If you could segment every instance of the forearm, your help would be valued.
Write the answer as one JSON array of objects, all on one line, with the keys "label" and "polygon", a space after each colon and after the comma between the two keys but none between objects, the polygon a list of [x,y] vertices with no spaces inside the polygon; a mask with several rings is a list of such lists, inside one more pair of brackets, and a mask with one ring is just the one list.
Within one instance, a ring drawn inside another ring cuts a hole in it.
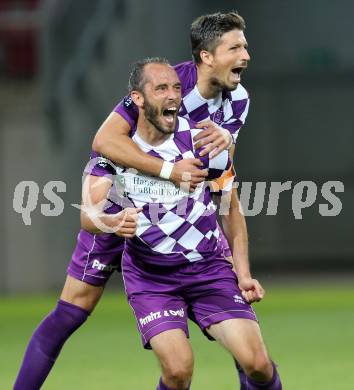
[{"label": "forearm", "polygon": [[114,222],[109,214],[104,214],[104,212],[99,212],[92,209],[90,212],[82,210],[80,216],[81,228],[86,231],[93,234],[100,234],[114,227],[111,222],[115,223]]},{"label": "forearm", "polygon": [[128,136],[123,135],[119,135],[113,139],[107,140],[99,144],[95,151],[97,151],[114,162],[126,167],[133,168],[141,172],[145,172],[147,174],[155,176],[159,176],[163,164],[163,160],[149,155],[141,150]]},{"label": "forearm", "polygon": [[232,190],[230,206],[228,215],[223,215],[222,220],[223,230],[233,255],[233,261],[236,273],[239,278],[248,277],[251,275],[250,270],[248,250],[248,236],[246,223],[244,215],[240,212],[239,202],[236,189]]},{"label": "forearm", "polygon": [[99,234],[103,232],[99,229],[97,227],[94,223],[85,213],[81,213],[81,219],[80,217],[81,223],[81,229],[82,229],[92,234]]},{"label": "forearm", "polygon": [[110,115],[98,131],[94,139],[92,147],[96,151],[114,162],[129,168],[134,168],[142,172],[155,176],[159,176],[162,168],[163,160],[149,155],[141,150],[133,141],[129,136],[130,126],[118,113],[111,113]]},{"label": "forearm", "polygon": [[82,201],[80,213],[80,218],[81,228],[93,234],[98,234],[103,232],[103,226],[108,225],[110,221],[109,218],[110,215],[104,213],[104,208],[106,204],[108,194],[112,185],[111,179],[107,177],[99,176],[87,175],[83,183],[82,192]]}]

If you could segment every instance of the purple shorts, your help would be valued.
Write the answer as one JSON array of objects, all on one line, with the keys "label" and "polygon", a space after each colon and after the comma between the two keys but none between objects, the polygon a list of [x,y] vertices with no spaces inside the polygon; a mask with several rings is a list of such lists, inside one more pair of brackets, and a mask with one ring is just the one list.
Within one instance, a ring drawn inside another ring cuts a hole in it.
[{"label": "purple shorts", "polygon": [[168,267],[152,266],[132,257],[124,251],[122,265],[124,282],[128,301],[134,312],[144,348],[150,348],[149,340],[154,336],[167,330],[181,328],[189,338],[187,318],[193,320],[210,339],[212,339],[205,331],[211,325],[228,319],[243,318],[258,321],[250,304],[245,301],[237,284],[237,278],[231,268],[231,264],[223,258],[217,259],[212,261],[202,260],[179,266]]},{"label": "purple shorts", "polygon": [[121,272],[121,260],[124,247],[124,239],[114,234],[103,233],[101,234],[92,234],[80,229],[77,241],[71,260],[67,269],[67,273],[74,278],[96,286],[103,286],[108,280],[115,270]]}]

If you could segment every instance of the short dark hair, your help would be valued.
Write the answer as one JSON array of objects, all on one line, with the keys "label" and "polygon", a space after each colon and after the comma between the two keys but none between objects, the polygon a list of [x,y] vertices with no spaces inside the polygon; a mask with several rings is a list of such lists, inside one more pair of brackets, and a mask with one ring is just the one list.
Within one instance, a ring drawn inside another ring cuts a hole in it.
[{"label": "short dark hair", "polygon": [[227,13],[217,13],[199,16],[192,24],[190,31],[190,38],[193,58],[195,63],[199,64],[201,61],[200,53],[203,49],[213,53],[222,35],[235,29],[243,31],[246,27],[244,19],[235,11]]},{"label": "short dark hair", "polygon": [[150,58],[146,58],[142,60],[137,61],[133,64],[129,79],[128,88],[129,92],[135,90],[143,93],[143,89],[146,82],[144,75],[144,69],[147,64],[161,64],[170,65],[169,61],[165,58],[159,57],[152,57]]}]

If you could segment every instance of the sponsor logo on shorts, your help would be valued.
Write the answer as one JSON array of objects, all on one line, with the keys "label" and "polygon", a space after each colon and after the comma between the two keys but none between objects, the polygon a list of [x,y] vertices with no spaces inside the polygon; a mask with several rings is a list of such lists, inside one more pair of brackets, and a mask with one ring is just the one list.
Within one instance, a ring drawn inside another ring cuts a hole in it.
[{"label": "sponsor logo on shorts", "polygon": [[142,326],[147,324],[157,319],[167,317],[179,317],[183,318],[185,314],[183,308],[175,310],[164,310],[163,312],[159,311],[155,312],[152,312],[148,315],[139,319],[139,321]]},{"label": "sponsor logo on shorts", "polygon": [[96,269],[102,271],[110,272],[115,270],[119,267],[118,266],[106,265],[102,263],[97,259],[94,259],[91,268]]},{"label": "sponsor logo on shorts", "polygon": [[240,296],[236,294],[233,296],[235,303],[244,304],[245,304],[245,303],[244,299]]}]

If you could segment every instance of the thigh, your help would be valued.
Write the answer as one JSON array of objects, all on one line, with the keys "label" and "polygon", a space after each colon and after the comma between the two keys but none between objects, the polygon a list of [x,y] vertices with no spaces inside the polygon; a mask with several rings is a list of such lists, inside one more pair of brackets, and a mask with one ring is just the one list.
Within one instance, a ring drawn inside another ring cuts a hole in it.
[{"label": "thigh", "polygon": [[64,287],[62,291],[60,299],[67,302],[80,307],[90,312],[92,312],[100,299],[103,292],[104,288],[103,286],[97,286],[91,285],[87,283],[76,279],[68,275],[65,282]]},{"label": "thigh", "polygon": [[224,347],[239,361],[242,366],[247,365],[247,363],[251,361],[257,356],[267,356],[267,352],[261,333],[259,325],[257,322],[247,319],[229,319],[212,325],[207,328],[207,332]]}]

